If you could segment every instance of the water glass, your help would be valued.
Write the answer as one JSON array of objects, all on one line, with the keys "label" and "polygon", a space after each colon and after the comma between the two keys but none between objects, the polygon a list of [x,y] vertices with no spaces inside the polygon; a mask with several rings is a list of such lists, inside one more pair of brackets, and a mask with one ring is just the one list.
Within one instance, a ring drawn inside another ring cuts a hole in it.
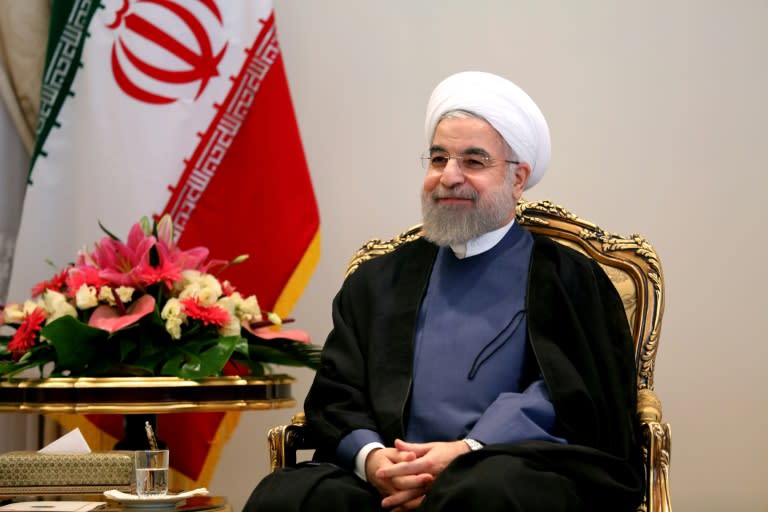
[{"label": "water glass", "polygon": [[136,485],[136,492],[139,497],[158,497],[165,496],[168,490],[169,450],[166,449],[162,450],[140,450],[134,452]]}]

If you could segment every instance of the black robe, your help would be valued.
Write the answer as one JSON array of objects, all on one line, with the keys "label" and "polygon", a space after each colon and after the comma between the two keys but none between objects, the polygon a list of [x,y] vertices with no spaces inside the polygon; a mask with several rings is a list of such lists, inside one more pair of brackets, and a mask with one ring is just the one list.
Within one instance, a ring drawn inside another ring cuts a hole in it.
[{"label": "black robe", "polygon": [[[636,416],[635,370],[632,340],[622,303],[613,285],[596,262],[543,236],[534,235],[527,296],[528,340],[536,359],[532,374],[544,376],[556,413],[555,435],[567,439],[567,445],[537,441],[495,445],[458,457],[442,476],[462,480],[478,461],[499,455],[512,456],[567,478],[589,502],[589,510],[632,510],[640,501],[643,485],[642,463]],[[405,438],[417,314],[429,280],[438,247],[422,238],[363,264],[345,282],[333,302],[333,329],[324,346],[321,364],[304,405],[308,423],[317,448],[316,459],[335,463],[335,450],[340,440],[354,429],[374,429],[390,447],[395,438]],[[530,489],[534,495],[550,492],[544,489]],[[301,487],[312,488],[306,481]]]}]

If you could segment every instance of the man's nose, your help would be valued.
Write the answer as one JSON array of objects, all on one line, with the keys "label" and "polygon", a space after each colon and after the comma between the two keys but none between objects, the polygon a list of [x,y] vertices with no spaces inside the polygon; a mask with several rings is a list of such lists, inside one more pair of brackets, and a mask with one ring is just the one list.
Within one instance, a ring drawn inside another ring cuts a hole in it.
[{"label": "man's nose", "polygon": [[455,158],[450,158],[446,166],[442,172],[440,182],[447,187],[451,187],[464,182],[465,177],[461,169],[459,160]]}]

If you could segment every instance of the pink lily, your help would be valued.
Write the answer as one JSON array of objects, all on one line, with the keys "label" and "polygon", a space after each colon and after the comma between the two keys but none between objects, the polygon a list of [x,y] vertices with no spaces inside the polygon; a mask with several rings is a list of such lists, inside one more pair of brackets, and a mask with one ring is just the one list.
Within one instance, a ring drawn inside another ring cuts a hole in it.
[{"label": "pink lily", "polygon": [[161,263],[164,258],[172,265],[182,270],[192,269],[197,270],[202,270],[203,263],[210,253],[206,247],[197,247],[187,250],[181,250],[174,241],[173,224],[171,217],[166,214],[160,220],[157,225],[157,245],[161,258]]},{"label": "pink lily", "polygon": [[121,315],[117,308],[105,305],[98,306],[94,311],[89,320],[88,325],[97,328],[113,333],[135,323],[145,316],[153,312],[155,307],[155,301],[154,297],[145,294],[131,304],[127,309],[125,314]]},{"label": "pink lily", "polygon": [[110,282],[118,285],[139,287],[148,285],[157,282],[157,273],[150,264],[149,257],[149,252],[156,242],[154,237],[145,235],[140,224],[136,223],[131,227],[126,244],[108,237],[104,237],[97,243],[94,251],[91,256],[96,264],[101,270],[100,275]]},{"label": "pink lily", "polygon": [[107,280],[102,277],[98,268],[90,265],[80,265],[69,269],[66,279],[66,289],[69,296],[74,297],[77,292],[83,284],[94,287],[98,289],[108,284]]},{"label": "pink lily", "polygon": [[298,342],[307,344],[311,343],[310,337],[308,333],[304,331],[296,329],[274,331],[267,327],[252,328],[248,325],[242,325],[246,330],[252,334],[260,338],[265,339],[286,338]]}]

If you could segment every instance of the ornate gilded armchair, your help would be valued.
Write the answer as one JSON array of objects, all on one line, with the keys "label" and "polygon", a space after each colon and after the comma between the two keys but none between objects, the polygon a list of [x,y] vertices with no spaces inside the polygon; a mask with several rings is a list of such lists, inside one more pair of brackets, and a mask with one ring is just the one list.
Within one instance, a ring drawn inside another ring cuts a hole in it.
[{"label": "ornate gilded armchair", "polygon": [[[671,442],[670,425],[662,422],[661,404],[653,389],[653,377],[664,306],[664,289],[662,269],[658,256],[648,241],[636,234],[626,237],[607,232],[596,225],[578,217],[563,208],[548,201],[528,202],[521,200],[517,208],[517,220],[530,231],[546,235],[595,259],[604,269],[616,287],[623,301],[634,339],[637,374],[638,410],[645,462],[646,494],[637,511],[650,512],[671,512],[669,481]],[[291,424],[279,426],[270,430],[268,436],[272,470],[296,463],[296,450],[310,449],[304,435],[304,415],[300,413],[292,418]],[[391,240],[372,239],[359,249],[347,267],[347,276],[365,261],[393,250],[400,245],[420,237],[420,226],[415,226]]]}]

